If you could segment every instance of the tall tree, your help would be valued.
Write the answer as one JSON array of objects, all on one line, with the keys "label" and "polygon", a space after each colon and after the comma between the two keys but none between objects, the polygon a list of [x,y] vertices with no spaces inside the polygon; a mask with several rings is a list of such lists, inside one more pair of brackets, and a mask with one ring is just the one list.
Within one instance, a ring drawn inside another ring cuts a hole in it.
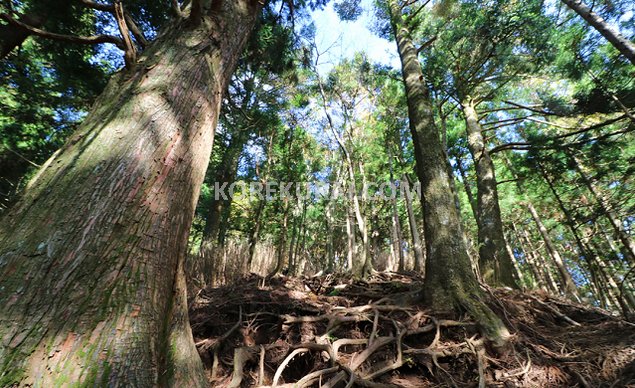
[{"label": "tall tree", "polygon": [[262,6],[258,1],[240,0],[229,2],[191,2],[189,15],[173,21],[137,59],[128,56],[128,68],[114,76],[86,119],[64,147],[46,163],[29,184],[24,196],[3,219],[0,228],[0,275],[4,280],[0,303],[3,313],[0,319],[0,385],[33,385],[52,386],[68,384],[206,386],[189,327],[183,270],[189,228],[211,150],[222,95]]},{"label": "tall tree", "polygon": [[590,7],[581,0],[563,0],[561,1],[574,11],[594,28],[628,59],[631,63],[635,65],[635,43],[623,36],[616,30],[605,20]]},{"label": "tall tree", "polygon": [[440,134],[434,123],[429,93],[418,57],[418,51],[412,40],[404,12],[416,6],[400,4],[398,0],[387,0],[386,5],[401,61],[403,80],[405,85],[410,123],[410,128],[414,145],[418,177],[421,181],[427,255],[424,293],[427,301],[438,307],[455,306],[466,310],[478,321],[485,336],[497,346],[504,346],[509,337],[509,332],[500,319],[486,305],[475,276],[471,269],[470,260],[462,233],[462,228],[452,192],[447,167],[446,153],[441,141]]}]

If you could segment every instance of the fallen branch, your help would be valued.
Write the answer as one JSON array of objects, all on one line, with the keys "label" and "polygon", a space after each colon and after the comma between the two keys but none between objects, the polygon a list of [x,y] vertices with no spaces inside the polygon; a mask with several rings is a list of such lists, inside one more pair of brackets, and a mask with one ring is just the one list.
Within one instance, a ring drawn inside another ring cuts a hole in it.
[{"label": "fallen branch", "polygon": [[575,321],[569,317],[559,311],[559,310],[552,306],[540,300],[532,295],[528,295],[528,297],[541,305],[546,308],[553,313],[558,317],[564,320],[574,326],[581,326],[581,324]]}]

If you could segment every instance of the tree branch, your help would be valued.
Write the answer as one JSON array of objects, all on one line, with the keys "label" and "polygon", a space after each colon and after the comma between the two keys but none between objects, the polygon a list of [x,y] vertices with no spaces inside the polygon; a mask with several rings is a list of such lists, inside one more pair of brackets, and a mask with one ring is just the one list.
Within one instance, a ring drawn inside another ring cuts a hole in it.
[{"label": "tree branch", "polygon": [[196,25],[201,22],[203,12],[201,0],[193,0],[191,1],[190,10],[189,20],[192,24]]},{"label": "tree branch", "polygon": [[82,4],[90,8],[101,11],[105,12],[114,13],[115,9],[113,5],[100,3],[90,0],[80,0]]},{"label": "tree branch", "polygon": [[[149,43],[145,36],[132,17],[128,14],[124,12],[125,21],[129,28],[135,39],[141,47],[141,48],[145,48]],[[100,3],[90,0],[80,0],[83,5],[89,8],[104,12],[110,13],[116,16],[115,13],[115,6],[110,4],[106,4]]]},{"label": "tree branch", "polygon": [[417,54],[418,54],[423,50],[430,46],[436,41],[437,37],[436,35],[429,40],[422,44],[417,50]]},{"label": "tree branch", "polygon": [[81,36],[67,35],[49,32],[21,22],[12,18],[12,17],[7,14],[4,13],[0,14],[0,19],[4,20],[11,24],[22,28],[34,35],[53,40],[81,44],[93,44],[110,43],[125,51],[126,49],[124,42],[120,38],[110,35]]},{"label": "tree branch", "polygon": [[171,2],[173,11],[177,17],[178,18],[185,18],[185,14],[182,11],[180,6],[178,2],[178,0],[172,0]]},{"label": "tree branch", "polygon": [[124,57],[125,59],[126,67],[131,68],[135,64],[136,60],[136,49],[132,41],[128,27],[125,18],[124,10],[121,1],[115,1],[114,6],[115,11],[114,15],[116,20],[125,45],[125,53]]},{"label": "tree branch", "polygon": [[124,13],[125,21],[138,44],[139,44],[143,50],[149,43],[143,32],[137,25],[129,14]]},{"label": "tree branch", "polygon": [[546,111],[542,109],[536,109],[542,105],[530,106],[528,106],[517,103],[511,101],[505,100],[504,103],[520,109],[523,109],[549,116],[557,116],[557,114],[555,113]]}]

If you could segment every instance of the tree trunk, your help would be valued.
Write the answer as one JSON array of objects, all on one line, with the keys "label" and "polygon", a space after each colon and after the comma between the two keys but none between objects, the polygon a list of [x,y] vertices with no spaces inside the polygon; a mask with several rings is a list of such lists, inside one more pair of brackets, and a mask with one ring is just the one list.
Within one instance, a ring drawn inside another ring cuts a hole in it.
[{"label": "tree trunk", "polygon": [[574,11],[602,35],[635,66],[635,44],[623,36],[615,30],[599,15],[584,3],[579,0],[562,0],[564,4],[565,4]]},{"label": "tree trunk", "polygon": [[[520,267],[518,263],[514,258],[512,261],[514,268],[514,278],[519,288],[524,289],[522,274]],[[507,238],[506,240],[505,238],[506,246],[506,250],[507,252],[510,257],[514,257],[514,253],[513,249],[509,243]]]},{"label": "tree trunk", "polygon": [[545,285],[546,284],[543,278],[537,268],[536,261],[534,255],[534,251],[533,247],[526,242],[523,234],[521,234],[517,227],[512,223],[512,229],[516,237],[518,244],[524,255],[524,259],[526,264],[529,268],[532,275],[533,281],[529,284],[529,288],[534,288],[538,287],[546,291],[547,289]]},{"label": "tree trunk", "polygon": [[288,217],[289,216],[290,206],[287,199],[285,197],[283,205],[283,213],[282,224],[280,225],[280,229],[277,244],[277,257],[276,266],[272,273],[268,276],[273,276],[282,272],[285,267],[287,248],[286,249],[287,241]]},{"label": "tree trunk", "polygon": [[[607,281],[615,290],[619,287],[614,283],[611,284],[612,280],[605,272],[599,258],[590,247],[585,244],[576,226],[574,218],[556,189],[553,181],[543,166],[537,162],[537,167],[543,177],[548,185],[560,208],[565,217],[565,222],[572,234],[578,248],[579,253],[587,264],[592,278],[595,283],[599,292],[597,295],[598,299],[602,300],[603,296],[599,294],[606,290],[606,294],[603,299],[607,301],[614,296],[606,285]],[[598,269],[602,278],[598,277]]]},{"label": "tree trunk", "polygon": [[[206,220],[205,227],[203,233],[203,240],[216,243],[217,241],[221,246],[224,239],[225,230],[227,229],[226,224],[227,217],[231,206],[232,198],[225,199],[220,197],[213,197],[210,206],[210,211]],[[239,159],[245,140],[245,136],[236,135],[232,137],[231,142],[224,151],[220,164],[217,167],[214,177],[215,181],[220,185],[227,183],[227,187],[235,182]]]},{"label": "tree trunk", "polygon": [[567,153],[580,177],[597,202],[601,211],[610,222],[616,234],[626,249],[629,260],[631,263],[635,263],[635,242],[629,235],[625,229],[623,223],[614,212],[610,209],[604,196],[600,189],[596,187],[590,178],[585,174],[579,161],[573,154],[568,152]]},{"label": "tree trunk", "polygon": [[[335,265],[335,248],[334,244],[335,224],[335,218],[333,214],[337,203],[335,199],[339,196],[341,168],[335,170],[334,177],[330,180],[329,196],[326,200],[327,202],[325,206],[326,210],[325,212],[326,218],[325,220],[326,224],[327,266],[327,273],[333,272]],[[347,233],[350,234],[348,222],[348,214],[347,217]],[[352,267],[350,263],[346,263],[349,265],[348,270],[352,271]],[[352,264],[352,255],[350,261]]]},{"label": "tree trunk", "polygon": [[399,2],[395,0],[387,0],[393,30],[401,60],[403,81],[405,86],[408,106],[409,123],[413,141],[418,176],[422,185],[422,204],[424,211],[425,237],[427,254],[424,293],[425,298],[432,307],[443,308],[450,306],[467,310],[479,323],[483,334],[496,346],[505,346],[510,334],[500,319],[485,304],[477,279],[471,269],[469,257],[464,239],[459,215],[452,194],[451,184],[447,169],[446,153],[441,142],[439,130],[434,126],[433,111],[418,55],[417,50],[410,37]]},{"label": "tree trunk", "polygon": [[456,156],[456,162],[457,168],[459,171],[464,188],[475,220],[479,219],[478,218],[478,214],[476,201],[473,194],[472,188],[470,184],[469,179],[467,172],[463,166],[462,159],[460,156]]},{"label": "tree trunk", "polygon": [[196,27],[172,25],[149,47],[133,70],[116,74],[78,131],[55,157],[51,158],[30,183],[21,201],[0,221],[0,277],[3,281],[0,297],[0,386],[21,385],[51,386],[81,385],[206,387],[202,366],[194,345],[188,321],[184,269],[189,230],[212,147],[222,95],[261,8],[256,1],[239,0],[227,3]]},{"label": "tree trunk", "polygon": [[250,272],[252,271],[253,261],[256,255],[257,243],[259,239],[262,222],[262,214],[264,210],[266,203],[265,199],[261,199],[256,210],[253,226],[250,231],[249,236],[249,254],[247,266],[247,270]]},{"label": "tree trunk", "polygon": [[355,243],[355,233],[353,229],[353,223],[352,216],[349,210],[347,210],[346,219],[347,243],[347,263],[349,270],[353,271],[354,269]]},{"label": "tree trunk", "polygon": [[408,215],[409,225],[413,243],[413,248],[415,260],[414,267],[414,271],[421,273],[423,270],[425,263],[425,259],[422,247],[423,247],[420,236],[413,207],[412,198],[410,190],[411,185],[409,177],[404,173],[402,184],[405,184],[405,202]]},{"label": "tree trunk", "polygon": [[548,253],[552,258],[561,277],[564,292],[575,299],[579,300],[578,292],[573,280],[562,259],[551,239],[546,228],[542,222],[536,210],[532,204],[528,202],[527,207],[535,223],[546,246]]},{"label": "tree trunk", "polygon": [[478,116],[473,101],[469,98],[461,104],[466,120],[466,126],[468,134],[468,145],[475,165],[477,186],[477,217],[479,252],[479,268],[484,281],[493,285],[502,285],[516,288],[518,287],[514,279],[514,267],[512,262],[513,258],[507,253],[497,189],[497,184],[494,165],[486,146]]},{"label": "tree trunk", "polygon": [[[392,218],[393,234],[396,241],[393,245],[396,252],[396,257],[398,264],[398,271],[401,272],[405,271],[405,260],[402,248],[403,237],[399,215],[398,210],[397,198],[396,194],[391,196]],[[390,177],[391,185],[394,184],[394,179],[393,158],[390,154],[389,163],[390,173]]]}]

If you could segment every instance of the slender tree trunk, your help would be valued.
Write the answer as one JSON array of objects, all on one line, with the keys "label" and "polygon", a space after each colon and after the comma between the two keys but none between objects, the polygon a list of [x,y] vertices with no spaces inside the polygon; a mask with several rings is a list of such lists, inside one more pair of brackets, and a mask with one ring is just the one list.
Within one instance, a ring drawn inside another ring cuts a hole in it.
[{"label": "slender tree trunk", "polygon": [[[330,273],[335,269],[335,249],[334,244],[335,222],[335,218],[333,214],[334,208],[336,204],[336,198],[338,198],[340,194],[340,181],[341,169],[338,168],[335,172],[335,175],[331,182],[329,190],[329,198],[325,199],[328,201],[326,205],[326,226],[327,234],[326,238],[327,248],[327,272]],[[350,234],[350,228],[348,224],[348,214],[347,217],[347,234]],[[352,271],[352,265],[347,268]]]},{"label": "slender tree trunk", "polygon": [[[362,253],[360,262],[362,263],[360,276],[365,277],[372,272],[372,264],[370,260],[369,249],[370,245],[368,235],[368,229],[367,224],[356,188],[356,181],[353,161],[350,152],[336,128],[331,115],[327,107],[328,101],[321,79],[318,74],[318,84],[325,114],[327,118],[329,128],[338,145],[345,160],[345,165],[350,183],[350,196],[353,202],[353,208],[357,223],[358,228],[362,238]],[[360,169],[363,181],[365,179],[363,171],[363,164],[360,163]]]},{"label": "slender tree trunk", "polygon": [[266,202],[263,198],[259,203],[257,207],[252,229],[250,230],[249,239],[249,256],[247,266],[249,272],[253,265],[253,261],[256,255],[257,243],[259,239],[262,222],[262,215]]},{"label": "slender tree trunk", "polygon": [[0,385],[61,386],[61,385],[162,386],[194,387],[207,385],[190,330],[187,311],[184,265],[191,222],[212,147],[213,137],[223,93],[261,7],[257,1],[238,0],[225,3],[197,27],[171,26],[148,48],[135,69],[115,75],[76,135],[34,177],[21,201],[0,221],[0,276],[3,288],[0,294]]},{"label": "slender tree trunk", "polygon": [[463,165],[461,157],[457,156],[456,161],[457,168],[459,171],[464,188],[475,220],[479,219],[478,218],[477,204],[473,194],[472,188],[470,184],[468,175]]},{"label": "slender tree trunk", "polygon": [[[534,274],[541,288],[550,291],[555,294],[561,294],[558,286],[552,276],[550,266],[545,262],[542,254],[536,248],[532,242],[531,235],[527,229],[522,229],[522,236],[527,247],[526,252],[531,252],[528,257],[532,262],[532,266],[534,269]],[[542,268],[542,274],[540,271]]]},{"label": "slender tree trunk", "polygon": [[468,134],[468,145],[473,158],[476,171],[477,183],[477,216],[479,251],[479,266],[481,275],[486,282],[493,285],[503,285],[518,288],[513,275],[514,271],[513,258],[509,256],[505,247],[506,245],[498,197],[497,184],[494,165],[486,146],[478,116],[473,101],[469,98],[461,104],[466,120],[466,126]]},{"label": "slender tree trunk", "polygon": [[524,236],[520,232],[516,226],[512,222],[511,226],[517,241],[518,246],[522,251],[526,266],[528,267],[532,276],[530,277],[534,280],[530,282],[529,287],[531,289],[538,287],[546,291],[545,283],[542,278],[536,266],[536,262],[534,256],[533,248],[528,246],[524,240]]},{"label": "slender tree trunk", "polygon": [[[256,212],[252,229],[250,230],[249,239],[249,255],[247,267],[249,271],[251,271],[257,248],[257,242],[259,241],[262,222],[262,217],[267,201],[264,199],[260,199]],[[256,176],[263,186],[266,187],[268,179],[269,171],[273,157],[273,148],[276,131],[274,130],[269,134],[267,148],[267,157],[264,169],[261,176],[261,170],[259,165],[256,165]]]},{"label": "slender tree trunk", "polygon": [[353,223],[352,216],[349,211],[347,211],[346,220],[347,242],[347,262],[349,270],[353,271],[354,267],[355,245],[355,233],[353,229]]},{"label": "slender tree trunk", "polygon": [[[514,258],[512,261],[514,268],[514,278],[516,283],[521,289],[524,288],[522,273],[520,267],[518,263]],[[507,239],[505,239],[506,245],[506,250],[510,257],[514,257],[514,252],[512,247],[509,243]]]},{"label": "slender tree trunk", "polygon": [[403,81],[405,85],[408,107],[410,131],[412,135],[418,175],[422,186],[422,194],[427,254],[424,293],[426,300],[434,307],[446,308],[452,306],[467,310],[479,323],[485,337],[492,341],[495,346],[504,346],[510,334],[500,319],[489,309],[481,298],[482,294],[476,278],[472,271],[458,211],[455,205],[447,165],[446,153],[441,142],[439,130],[434,126],[433,111],[417,51],[409,35],[399,2],[395,0],[387,0],[393,30],[401,60]]},{"label": "slender tree trunk", "polygon": [[412,238],[414,255],[415,260],[414,267],[414,271],[420,273],[423,271],[425,263],[425,257],[423,251],[423,247],[420,236],[413,207],[412,196],[410,190],[411,185],[409,177],[405,174],[402,179],[402,183],[405,187],[405,192],[404,196],[406,205],[410,230]]},{"label": "slender tree trunk", "polygon": [[[591,276],[597,287],[599,299],[609,301],[613,296],[606,284],[607,280],[611,280],[602,267],[600,260],[590,247],[585,244],[576,226],[574,218],[554,186],[554,182],[542,165],[538,162],[537,167],[543,177],[548,185],[560,208],[565,217],[565,223],[569,228],[574,238],[580,254],[588,266]],[[616,288],[616,284],[610,286]],[[618,301],[617,297],[614,301]],[[605,295],[603,297],[600,293]]]},{"label": "slender tree trunk", "polygon": [[[399,217],[397,199],[396,193],[391,196],[392,220],[394,239],[397,242],[393,244],[396,252],[396,258],[398,262],[398,271],[402,272],[405,271],[405,261],[403,252],[402,248],[403,236]],[[395,184],[394,183],[394,177],[393,158],[391,154],[389,163],[391,185]]]},{"label": "slender tree trunk", "polygon": [[281,273],[285,266],[286,257],[287,249],[286,247],[287,243],[287,237],[288,219],[290,208],[287,197],[286,199],[285,197],[283,205],[282,223],[280,228],[277,245],[277,263],[275,268],[269,276],[272,276]]},{"label": "slender tree trunk", "polygon": [[574,282],[561,257],[553,242],[550,237],[546,228],[542,222],[535,208],[531,203],[527,203],[527,207],[538,229],[547,249],[557,268],[561,278],[564,292],[568,295],[578,300],[579,300],[578,292]]},{"label": "slender tree trunk", "polygon": [[605,38],[619,51],[633,64],[635,65],[635,44],[622,35],[611,27],[601,16],[596,13],[588,6],[580,0],[562,0],[564,4],[565,4],[574,11],[601,34]]},{"label": "slender tree trunk", "polygon": [[325,218],[326,226],[326,242],[327,260],[327,264],[326,268],[327,273],[332,273],[334,269],[335,265],[335,255],[333,233],[334,235],[334,218],[332,213],[333,211],[332,207],[333,201],[329,200],[329,201],[326,207],[326,220]]},{"label": "slender tree trunk", "polygon": [[290,255],[292,264],[290,267],[290,273],[294,276],[298,274],[298,270],[300,269],[298,259],[306,232],[306,221],[307,205],[307,201],[305,198],[301,203],[298,197],[298,206],[301,210],[301,213],[296,240],[294,247],[290,252]]},{"label": "slender tree trunk", "polygon": [[599,188],[597,188],[589,177],[585,174],[579,161],[572,153],[567,153],[573,163],[575,168],[583,182],[597,202],[602,212],[610,222],[616,234],[626,249],[631,263],[635,263],[635,242],[626,231],[622,222],[619,218],[610,208],[604,195]]}]

